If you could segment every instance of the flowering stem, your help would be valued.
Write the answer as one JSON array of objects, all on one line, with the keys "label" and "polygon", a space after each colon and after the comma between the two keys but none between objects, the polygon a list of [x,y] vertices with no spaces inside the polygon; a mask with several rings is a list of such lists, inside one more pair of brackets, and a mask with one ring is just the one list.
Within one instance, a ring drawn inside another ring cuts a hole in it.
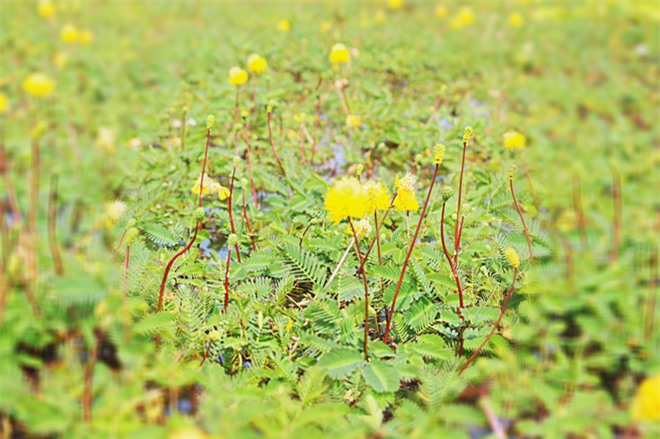
[{"label": "flowering stem", "polygon": [[506,293],[504,301],[500,309],[500,312],[498,318],[490,332],[484,340],[467,361],[462,366],[458,373],[459,377],[468,366],[478,355],[483,348],[492,336],[499,325],[507,309],[508,304],[512,296],[513,291],[517,274],[517,268],[514,268],[513,273],[513,277],[512,282],[509,288]]},{"label": "flowering stem", "polygon": [[463,319],[462,315],[461,310],[464,306],[463,297],[463,292],[460,280],[457,271],[456,266],[453,262],[448,250],[445,239],[444,226],[445,212],[446,202],[443,202],[441,216],[441,240],[443,248],[444,253],[452,271],[453,276],[457,287],[457,291],[459,295],[459,302],[458,315]]},{"label": "flowering stem", "polygon": [[[157,311],[158,313],[162,311],[164,292],[168,275],[175,261],[189,250],[195,241],[198,233],[201,227],[201,222],[197,221],[193,235],[193,237],[185,247],[173,256],[167,265],[160,285]],[[205,151],[200,180],[200,190],[198,202],[198,207],[203,207],[203,190],[204,178],[207,162],[209,145],[210,145],[211,128],[207,128],[207,135],[205,147]],[[156,346],[160,346],[160,335],[157,333],[156,340]]]},{"label": "flowering stem", "polygon": [[[383,225],[385,220],[389,214],[392,208],[394,201],[398,195],[399,194],[395,193],[390,202],[390,206],[383,216],[379,225],[377,222],[376,227],[378,231]],[[372,250],[376,242],[376,238],[374,238],[371,242],[369,247],[366,253],[365,252],[364,260],[366,261]],[[363,267],[363,263],[362,262],[358,270],[359,271],[361,271]]]},{"label": "flowering stem", "polygon": [[270,143],[274,156],[282,174],[282,175],[286,177],[286,173],[284,169],[283,165],[278,155],[273,138],[271,125],[272,117],[272,112],[269,111],[267,114],[267,123]]},{"label": "flowering stem", "polygon": [[361,273],[363,281],[365,293],[365,306],[364,329],[364,337],[363,348],[365,361],[369,361],[368,354],[368,341],[369,337],[368,333],[369,329],[369,302],[368,285],[366,271],[364,267],[364,263],[366,259],[362,256],[356,231],[351,218],[349,216],[349,223],[353,234],[355,251],[361,264]]},{"label": "flowering stem", "polygon": [[408,252],[402,268],[401,272],[395,291],[387,321],[385,333],[383,339],[383,343],[388,344],[389,335],[397,298],[401,288],[403,279],[407,270],[407,266],[413,251],[421,227],[434,185],[439,167],[440,166],[436,164],[434,168],[434,172],[432,177],[430,186],[418,222],[412,241],[410,243]]},{"label": "flowering stem", "polygon": [[458,251],[460,238],[459,229],[459,219],[461,211],[462,193],[463,179],[467,146],[468,142],[464,141],[463,143],[462,160],[459,181],[458,201],[457,206],[455,226],[454,243],[455,243],[454,260],[454,264],[457,264]]},{"label": "flowering stem", "polygon": [[231,247],[228,247],[225,276],[224,283],[225,295],[224,300],[224,304],[223,313],[227,312],[229,301],[229,275],[231,255]]},{"label": "flowering stem", "polygon": [[522,223],[528,246],[530,256],[530,260],[534,260],[533,252],[529,232],[527,227],[520,207],[517,201],[513,185],[513,180],[511,177],[509,180],[510,191],[512,195],[513,201]]},{"label": "flowering stem", "polygon": [[258,209],[256,189],[254,181],[253,172],[252,162],[251,157],[251,146],[249,141],[248,132],[247,119],[244,125],[244,139],[246,143],[247,151],[247,157],[250,179],[251,191],[253,198],[253,202]]},{"label": "flowering stem", "polygon": [[578,226],[581,243],[583,248],[586,248],[588,244],[586,226],[586,222],[584,212],[582,208],[581,195],[581,188],[580,179],[578,175],[574,175],[573,180],[573,201],[575,213],[577,217]]},{"label": "flowering stem", "polygon": [[621,180],[620,175],[616,172],[614,172],[612,177],[613,183],[612,187],[613,207],[612,236],[612,245],[610,257],[610,262],[616,262],[618,256],[621,239],[621,213],[622,209],[621,186]]},{"label": "flowering stem", "polygon": [[245,192],[241,190],[242,200],[242,206],[243,214],[246,225],[246,227],[250,236],[251,241],[253,249],[256,253],[257,247],[255,239],[252,233],[250,222],[248,217],[245,199]]},{"label": "flowering stem", "polygon": [[57,177],[53,177],[51,183],[51,190],[49,195],[48,212],[48,229],[49,245],[53,260],[56,276],[62,276],[64,272],[61,254],[57,242],[56,231],[57,227],[56,222],[56,206],[58,193],[57,182]]},{"label": "flowering stem", "polygon": [[[230,223],[232,233],[236,235],[235,225],[233,219],[233,210],[232,205],[234,185],[235,179],[236,168],[234,166],[230,183],[230,193],[228,199],[227,197],[228,212]],[[235,243],[235,248],[237,255],[237,259],[239,263],[242,263],[241,259],[238,243]]]}]

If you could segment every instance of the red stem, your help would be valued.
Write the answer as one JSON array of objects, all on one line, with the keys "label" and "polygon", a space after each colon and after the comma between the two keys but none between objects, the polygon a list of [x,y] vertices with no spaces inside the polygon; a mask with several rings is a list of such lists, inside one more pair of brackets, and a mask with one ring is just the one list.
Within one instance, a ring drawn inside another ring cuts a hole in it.
[{"label": "red stem", "polygon": [[[233,201],[233,194],[235,178],[236,168],[235,166],[233,169],[230,185],[230,194],[227,200],[228,206],[228,212],[230,223],[232,233],[236,235],[235,225],[233,219],[233,207],[232,209],[233,204],[232,199]],[[235,243],[235,248],[237,255],[237,259],[239,263],[242,263],[241,259],[238,243]]]},{"label": "red stem", "polygon": [[267,112],[267,122],[269,138],[270,144],[275,158],[282,174],[282,175],[286,177],[286,173],[277,152],[273,138],[271,124],[272,116],[272,112]]},{"label": "red stem", "polygon": [[255,239],[252,233],[250,222],[248,217],[245,199],[245,192],[241,190],[242,198],[242,206],[243,214],[246,225],[246,227],[250,236],[251,241],[253,249],[256,253],[257,247]]},{"label": "red stem", "polygon": [[511,177],[510,182],[510,190],[512,195],[513,201],[522,223],[527,242],[530,256],[530,260],[533,261],[534,259],[532,247],[529,232],[527,227],[520,207],[517,201],[513,185],[513,180]]},{"label": "red stem", "polygon": [[444,229],[444,223],[446,202],[443,202],[442,210],[441,215],[441,240],[443,248],[444,253],[452,271],[457,288],[459,296],[459,301],[460,305],[458,309],[458,315],[463,319],[460,309],[464,307],[462,286],[460,280],[458,276],[456,267],[452,260],[446,245]]},{"label": "red stem", "polygon": [[231,249],[232,248],[228,247],[228,252],[227,256],[226,269],[224,283],[225,295],[224,302],[224,306],[223,313],[226,313],[227,311],[228,306],[229,302],[229,275],[231,255]]},{"label": "red stem", "polygon": [[408,263],[412,254],[421,227],[434,185],[439,167],[439,165],[435,165],[432,179],[420,216],[412,241],[410,243],[408,252],[402,268],[401,272],[394,295],[389,315],[387,321],[385,333],[382,341],[387,344],[397,298],[401,288],[402,282],[406,272]]},{"label": "red stem", "polygon": [[468,366],[478,355],[483,348],[492,336],[499,325],[505,313],[509,302],[513,292],[514,287],[517,274],[517,268],[514,268],[512,282],[508,290],[503,304],[502,304],[498,318],[493,327],[488,335],[480,345],[466,362],[462,366],[458,373],[459,377]]},{"label": "red stem", "polygon": [[465,164],[466,152],[467,146],[467,142],[463,142],[462,161],[459,182],[458,201],[457,206],[455,226],[455,230],[454,239],[455,245],[454,260],[457,260],[459,237],[459,217],[461,212],[462,194],[463,179]]}]

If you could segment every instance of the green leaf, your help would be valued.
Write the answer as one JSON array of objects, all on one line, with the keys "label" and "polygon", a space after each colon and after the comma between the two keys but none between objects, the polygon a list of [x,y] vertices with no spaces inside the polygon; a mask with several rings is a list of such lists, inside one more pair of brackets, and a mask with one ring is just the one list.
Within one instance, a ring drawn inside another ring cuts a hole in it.
[{"label": "green leaf", "polygon": [[398,372],[390,363],[380,360],[372,360],[362,372],[362,374],[367,384],[372,387],[375,392],[394,392],[398,390],[400,385],[400,377]]},{"label": "green leaf", "polygon": [[341,379],[345,378],[358,368],[363,365],[364,361],[362,356],[359,352],[342,348],[338,348],[324,355],[319,361],[319,366],[327,371],[329,376],[335,379]]}]

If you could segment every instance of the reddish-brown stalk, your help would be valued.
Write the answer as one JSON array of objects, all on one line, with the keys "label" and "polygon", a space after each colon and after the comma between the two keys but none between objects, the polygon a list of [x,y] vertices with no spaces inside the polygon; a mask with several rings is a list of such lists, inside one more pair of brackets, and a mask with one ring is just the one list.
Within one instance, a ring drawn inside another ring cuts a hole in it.
[{"label": "reddish-brown stalk", "polygon": [[303,124],[301,123],[299,127],[300,141],[301,161],[304,166],[306,163],[305,142],[305,138],[303,130]]},{"label": "reddish-brown stalk", "polygon": [[286,173],[284,169],[283,165],[278,155],[273,138],[271,125],[272,117],[272,111],[268,111],[267,116],[267,124],[270,144],[275,158],[278,165],[282,174],[282,175],[286,177]]},{"label": "reddish-brown stalk", "polygon": [[428,205],[437,175],[439,165],[435,164],[434,171],[431,182],[417,225],[414,236],[410,243],[408,252],[403,264],[401,272],[395,291],[387,321],[385,333],[382,341],[387,345],[392,321],[395,309],[396,301],[402,285],[402,282],[406,272],[408,263],[412,254]]},{"label": "reddish-brown stalk", "polygon": [[[194,242],[200,229],[201,221],[198,220],[192,238],[184,248],[173,256],[167,265],[160,286],[157,311],[161,312],[163,304],[163,297],[168,275],[175,261],[182,255],[188,251]],[[200,180],[198,206],[203,207],[203,189],[204,177],[207,163],[209,144],[210,146],[211,128],[208,128],[202,170]],[[158,346],[160,343],[160,338],[158,334],[156,340]]]},{"label": "reddish-brown stalk", "polygon": [[57,242],[56,231],[57,227],[56,220],[57,207],[56,206],[58,193],[57,184],[57,177],[53,177],[51,183],[51,188],[49,196],[48,213],[48,231],[49,245],[54,265],[55,272],[57,276],[62,276],[64,272],[61,254]]},{"label": "reddish-brown stalk", "polygon": [[90,422],[92,418],[93,382],[94,370],[97,358],[98,350],[100,339],[100,333],[95,328],[94,333],[94,342],[88,355],[88,360],[85,368],[84,377],[84,387],[82,399],[83,415],[83,422]]},{"label": "reddish-brown stalk", "polygon": [[[228,212],[232,234],[236,234],[235,224],[233,218],[233,195],[234,185],[235,179],[236,167],[234,166],[230,183],[230,193],[227,199]],[[241,260],[240,251],[237,243],[236,242],[235,248],[237,255],[237,259],[240,264]]]},{"label": "reddish-brown stalk", "polygon": [[349,222],[353,235],[356,253],[360,262],[360,271],[363,282],[365,294],[365,305],[364,328],[364,334],[363,349],[365,361],[369,360],[368,356],[369,324],[369,300],[368,285],[366,271],[364,266],[366,259],[363,257],[360,249],[358,237],[351,218],[349,216]]},{"label": "reddish-brown stalk", "polygon": [[128,308],[128,304],[127,300],[128,296],[128,277],[129,273],[130,253],[130,244],[126,244],[126,247],[124,261],[124,267],[122,287],[122,300],[124,319],[124,327],[123,329],[124,339],[127,340],[130,338],[130,314]]},{"label": "reddish-brown stalk", "polygon": [[516,198],[513,183],[513,178],[509,178],[509,183],[510,191],[512,195],[513,202],[521,220],[526,239],[527,241],[530,258],[532,262],[534,258],[531,241],[528,229],[518,202]]},{"label": "reddish-brown stalk", "polygon": [[241,191],[242,199],[242,208],[244,219],[248,233],[250,237],[253,249],[256,253],[257,247],[255,239],[253,235],[253,234],[247,211],[245,199],[245,191],[243,190]]},{"label": "reddish-brown stalk", "polygon": [[513,273],[513,277],[512,282],[506,293],[504,301],[500,309],[500,312],[497,320],[493,326],[490,332],[484,340],[475,351],[468,359],[463,365],[458,372],[459,377],[463,372],[469,365],[475,359],[486,344],[492,336],[499,325],[507,309],[508,304],[512,296],[513,291],[518,270],[514,267]]},{"label": "reddish-brown stalk", "polygon": [[[380,222],[380,224],[376,223],[376,228],[379,230],[383,225],[391,210],[393,206],[394,201],[399,194],[395,193],[392,198],[390,202],[390,207],[386,210],[384,215]],[[366,261],[372,250],[376,242],[376,237],[371,242],[368,249],[364,256],[364,261]],[[365,264],[362,261],[360,266],[357,271],[360,272]]]},{"label": "reddish-brown stalk", "polygon": [[463,319],[462,315],[461,310],[464,306],[463,296],[463,292],[460,280],[458,276],[456,265],[453,262],[449,252],[446,245],[444,229],[445,212],[446,202],[443,202],[441,214],[441,228],[440,232],[443,251],[450,266],[457,287],[457,291],[459,295],[459,300],[458,315]]},{"label": "reddish-brown stalk", "polygon": [[454,260],[454,264],[457,265],[458,263],[458,253],[457,249],[460,248],[464,223],[465,217],[461,215],[461,219],[459,227],[458,238],[457,242],[455,244]]},{"label": "reddish-brown stalk", "polygon": [[610,257],[610,262],[616,262],[618,257],[621,240],[622,209],[621,184],[620,173],[613,172],[612,179],[613,214],[612,227],[612,245]]},{"label": "reddish-brown stalk", "polygon": [[20,221],[21,219],[20,209],[19,209],[11,176],[9,169],[9,162],[6,157],[5,152],[4,144],[0,141],[0,174],[2,174],[3,180],[5,187],[12,218],[13,221]]},{"label": "reddish-brown stalk", "polygon": [[[223,313],[227,312],[229,301],[229,275],[231,255],[231,248],[232,247],[228,246],[228,251],[226,263],[226,267],[224,283],[225,295],[224,300],[224,304]],[[236,255],[239,255],[238,250]]]},{"label": "reddish-brown stalk", "polygon": [[649,262],[649,273],[650,277],[649,282],[649,288],[646,306],[645,325],[645,339],[649,341],[652,337],[654,328],[654,318],[656,303],[656,299],[658,283],[658,251],[657,247],[653,247],[651,251],[651,256]]},{"label": "reddish-brown stalk", "polygon": [[250,180],[251,192],[253,199],[254,206],[258,208],[258,203],[255,184],[254,181],[252,161],[251,146],[249,139],[247,122],[247,118],[245,118],[244,123],[244,128],[243,132],[247,150],[247,157],[248,165]]},{"label": "reddish-brown stalk", "polygon": [[454,264],[457,264],[458,251],[460,239],[459,230],[459,219],[461,212],[462,193],[463,179],[465,164],[466,153],[468,142],[463,140],[463,146],[461,168],[459,180],[459,184],[458,199],[456,215],[455,228],[454,241],[455,245],[454,256]]},{"label": "reddish-brown stalk", "polygon": [[581,243],[583,248],[586,248],[588,244],[586,224],[586,221],[583,209],[582,208],[580,178],[576,173],[573,178],[573,201],[575,213],[577,217],[577,221],[578,227]]}]

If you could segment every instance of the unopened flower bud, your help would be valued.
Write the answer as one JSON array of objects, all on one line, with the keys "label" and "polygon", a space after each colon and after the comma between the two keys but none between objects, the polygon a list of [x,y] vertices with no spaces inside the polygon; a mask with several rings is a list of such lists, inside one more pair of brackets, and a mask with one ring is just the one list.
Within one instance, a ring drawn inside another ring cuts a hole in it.
[{"label": "unopened flower bud", "polygon": [[358,177],[361,175],[364,169],[364,168],[363,164],[358,164],[356,167],[356,173]]},{"label": "unopened flower bud", "polygon": [[441,165],[444,159],[444,157],[446,150],[446,146],[442,144],[437,144],[439,145],[436,145],[433,152],[434,164],[437,165]]},{"label": "unopened flower bud", "polygon": [[241,158],[237,156],[236,155],[233,159],[233,165],[234,167],[238,167],[241,163]]},{"label": "unopened flower bud", "polygon": [[212,330],[207,334],[207,338],[211,341],[218,341],[220,338],[220,332],[216,330]]},{"label": "unopened flower bud", "polygon": [[453,195],[454,192],[452,187],[448,186],[445,186],[442,190],[441,195],[442,193],[442,197],[445,202],[449,200]]},{"label": "unopened flower bud", "polygon": [[213,126],[215,121],[215,117],[212,115],[208,115],[207,120],[207,130],[210,130]]},{"label": "unopened flower bud", "polygon": [[267,111],[268,113],[272,113],[272,112],[276,106],[276,102],[274,100],[270,100],[267,105]]},{"label": "unopened flower bud", "polygon": [[136,227],[131,227],[126,231],[125,240],[125,241],[127,245],[131,245],[139,235],[139,231]]},{"label": "unopened flower bud", "polygon": [[203,207],[197,207],[194,213],[195,220],[200,221],[205,218],[206,214],[206,213]]},{"label": "unopened flower bud", "polygon": [[463,137],[463,143],[465,144],[469,143],[470,140],[473,134],[473,129],[471,126],[467,126],[464,130]]},{"label": "unopened flower bud", "polygon": [[514,248],[510,247],[504,250],[504,255],[505,257],[513,268],[516,269],[520,266],[520,260],[518,254]]},{"label": "unopened flower bud", "polygon": [[134,218],[130,218],[127,222],[126,227],[129,228],[134,227],[136,224],[137,223],[135,219]]},{"label": "unopened flower bud", "polygon": [[508,176],[510,180],[512,180],[514,179],[517,168],[518,167],[514,164],[512,164],[509,169]]},{"label": "unopened flower bud", "polygon": [[227,241],[229,247],[234,247],[238,242],[238,236],[235,234],[233,233],[228,236]]},{"label": "unopened flower bud", "polygon": [[249,115],[248,111],[244,110],[242,110],[241,113],[241,117],[244,119],[246,119]]}]

